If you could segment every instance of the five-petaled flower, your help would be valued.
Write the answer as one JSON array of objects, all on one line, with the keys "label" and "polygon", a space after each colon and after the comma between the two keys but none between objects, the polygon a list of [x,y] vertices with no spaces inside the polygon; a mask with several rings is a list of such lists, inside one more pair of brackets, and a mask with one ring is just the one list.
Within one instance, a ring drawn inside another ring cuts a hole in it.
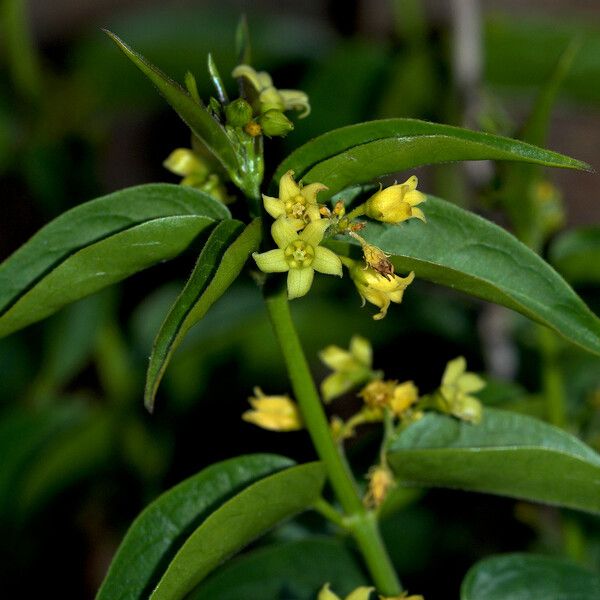
[{"label": "five-petaled flower", "polygon": [[485,387],[485,381],[474,373],[466,371],[466,359],[461,356],[448,362],[443,375],[441,385],[436,396],[438,407],[445,412],[453,415],[460,419],[474,423],[478,423],[482,416],[482,409],[480,401],[472,395]]},{"label": "five-petaled flower", "polygon": [[353,336],[350,341],[349,352],[335,345],[331,345],[322,350],[319,354],[320,360],[334,372],[326,377],[321,384],[321,392],[324,401],[328,402],[366,381],[372,376],[372,350],[369,341],[359,336]]},{"label": "five-petaled flower", "polygon": [[298,430],[303,428],[303,424],[298,407],[289,397],[284,395],[278,396],[268,396],[264,394],[260,388],[256,387],[254,391],[255,396],[248,399],[253,409],[244,412],[242,416],[243,420],[268,430],[277,431],[291,431]]},{"label": "five-petaled flower", "polygon": [[417,191],[418,180],[416,176],[411,176],[404,183],[393,185],[384,189],[381,189],[368,199],[365,204],[365,214],[370,217],[381,222],[392,223],[399,223],[407,220],[411,218],[417,218],[425,222],[425,217],[423,211],[416,207],[427,199],[424,193]]},{"label": "five-petaled flower", "polygon": [[314,221],[322,218],[316,198],[319,192],[328,188],[324,185],[316,182],[302,187],[293,179],[294,171],[290,170],[281,177],[279,185],[279,198],[273,198],[263,194],[264,209],[275,219],[286,215],[291,221],[297,230],[301,229],[310,221]]},{"label": "five-petaled flower", "polygon": [[285,217],[280,217],[273,224],[271,228],[271,235],[279,248],[261,253],[253,253],[253,257],[260,270],[267,273],[276,272],[288,272],[287,281],[288,298],[292,299],[303,296],[310,290],[314,276],[314,271],[332,275],[342,276],[342,265],[340,259],[334,252],[319,245],[330,222],[326,218],[312,221],[299,233],[293,223]]},{"label": "five-petaled flower", "polygon": [[350,275],[355,284],[360,295],[363,300],[363,307],[366,300],[379,308],[380,312],[374,315],[373,319],[378,320],[382,319],[386,316],[388,308],[391,302],[398,303],[402,301],[404,291],[414,278],[414,272],[403,278],[395,274],[385,277],[372,268],[369,267],[365,269],[360,263],[356,262],[350,269]]}]

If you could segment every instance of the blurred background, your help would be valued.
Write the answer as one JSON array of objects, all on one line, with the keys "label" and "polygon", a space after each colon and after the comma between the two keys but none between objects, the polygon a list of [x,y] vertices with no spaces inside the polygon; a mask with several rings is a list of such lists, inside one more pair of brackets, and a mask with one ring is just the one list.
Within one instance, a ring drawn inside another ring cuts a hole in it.
[{"label": "blurred background", "polygon": [[[211,94],[205,59],[210,50],[224,76],[235,67],[234,36],[240,13],[248,15],[255,68],[269,70],[278,87],[305,90],[314,110],[287,138],[267,144],[267,180],[285,154],[316,135],[339,126],[374,118],[411,117],[449,123],[517,137],[550,80],[558,83],[542,144],[598,167],[600,143],[600,3],[593,1],[364,0],[219,2],[126,0],[0,0],[0,260],[8,256],[43,224],[81,202],[127,186],[156,181],[178,182],[161,164],[173,148],[189,146],[189,132],[148,83],[99,30],[108,27],[177,81],[191,69],[205,98]],[[290,391],[257,289],[249,278],[242,278],[194,329],[170,365],[152,417],[143,410],[142,394],[146,364],[156,330],[196,261],[191,250],[171,263],[160,265],[70,307],[46,321],[0,341],[0,568],[3,588],[31,598],[51,588],[66,598],[92,598],[129,523],[154,496],[212,462],[248,452],[279,452],[301,461],[313,458],[305,433],[268,434],[239,419],[255,384],[269,394]],[[540,355],[534,327],[516,315],[423,282],[416,282],[383,322],[373,322],[349,282],[319,278],[311,295],[293,307],[317,379],[327,374],[316,353],[331,342],[346,347],[353,332],[370,338],[375,348],[376,365],[396,380],[412,379],[425,390],[436,386],[447,360],[463,353],[472,369],[490,374],[483,402],[542,416]],[[405,502],[405,510],[388,516],[383,530],[404,584],[431,599],[457,597],[461,578],[472,563],[493,552],[532,550],[567,556],[600,569],[600,528],[597,520],[565,511],[480,495],[433,490]],[[508,184],[513,172],[484,162],[419,169],[420,189],[476,210],[506,226],[510,222],[501,199],[503,191],[518,198],[530,191]],[[597,173],[543,172],[547,219],[540,249],[547,256],[562,231],[600,223]],[[598,361],[556,341],[556,357],[563,365],[569,400],[568,429],[600,448],[600,372]],[[597,313],[600,307],[598,253],[584,273],[563,272]],[[348,448],[363,474],[377,452],[377,432],[366,429]],[[274,531],[270,539],[293,539],[319,531],[320,521],[308,515]],[[567,68],[557,79],[555,66],[572,43],[578,46]],[[356,400],[350,396],[334,403],[332,412],[346,413]]]}]

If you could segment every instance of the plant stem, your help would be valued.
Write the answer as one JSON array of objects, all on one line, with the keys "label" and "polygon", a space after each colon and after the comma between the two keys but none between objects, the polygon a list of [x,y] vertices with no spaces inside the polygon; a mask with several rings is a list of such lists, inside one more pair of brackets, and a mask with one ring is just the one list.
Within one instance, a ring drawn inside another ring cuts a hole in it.
[{"label": "plant stem", "polygon": [[324,465],[332,487],[347,517],[345,521],[357,543],[379,591],[386,595],[398,595],[402,589],[382,541],[374,515],[366,511],[359,495],[357,487],[349,467],[332,437],[327,419],[291,316],[285,288],[281,287],[271,292],[266,290],[265,299],[271,322],[282,351],[291,381],[295,398],[299,405],[304,421],[317,453]]},{"label": "plant stem", "polygon": [[23,97],[29,100],[37,100],[41,93],[41,83],[39,58],[27,20],[25,0],[0,0],[0,26],[3,31],[4,44],[8,59],[14,86]]},{"label": "plant stem", "polygon": [[545,327],[538,325],[539,345],[542,357],[542,386],[548,421],[552,424],[558,427],[564,428],[566,424],[566,411],[564,393],[564,384],[562,374],[559,363],[558,350],[558,342],[554,333]]}]

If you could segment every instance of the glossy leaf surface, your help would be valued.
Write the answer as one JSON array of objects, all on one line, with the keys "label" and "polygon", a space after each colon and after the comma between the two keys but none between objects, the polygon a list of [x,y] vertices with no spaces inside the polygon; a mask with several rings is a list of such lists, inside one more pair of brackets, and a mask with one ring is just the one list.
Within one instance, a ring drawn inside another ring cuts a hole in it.
[{"label": "glossy leaf surface", "polygon": [[557,428],[536,419],[510,412],[486,408],[480,425],[472,425],[447,416],[431,413],[401,433],[390,445],[389,464],[402,482],[421,486],[444,487],[491,493],[573,508],[600,514],[600,456],[577,438]]},{"label": "glossy leaf surface", "polygon": [[600,575],[566,560],[552,557],[516,553],[489,557],[474,565],[467,574],[461,587],[461,600],[595,600],[600,597]]},{"label": "glossy leaf surface", "polygon": [[365,239],[392,255],[392,261],[400,272],[414,270],[417,277],[448,286],[474,296],[509,307],[551,328],[573,343],[595,354],[600,354],[600,321],[554,269],[508,232],[485,219],[445,201],[430,196],[422,206],[427,218],[427,224],[416,219],[397,225],[369,222],[362,233]]},{"label": "glossy leaf surface", "polygon": [[197,323],[235,280],[239,274],[250,254],[258,248],[261,235],[261,221],[257,219],[245,228],[241,222],[234,220],[226,220],[218,224],[203,249],[188,282],[175,302],[160,329],[155,340],[147,375],[145,402],[148,409],[152,410],[157,389],[171,356],[192,326]]},{"label": "glossy leaf surface", "polygon": [[326,477],[321,463],[309,463],[290,468],[260,480],[239,493],[209,516],[187,540],[173,559],[151,596],[152,600],[178,600],[185,597],[204,577],[230,556],[283,520],[311,506],[319,496]]},{"label": "glossy leaf surface", "polygon": [[187,187],[165,184],[150,184],[125,189],[83,204],[66,212],[44,227],[0,266],[0,336],[6,335],[53,313],[65,305],[88,295],[159,262],[175,257],[185,249],[204,228],[230,216],[228,209],[211,197],[201,192]]},{"label": "glossy leaf surface", "polygon": [[435,164],[454,161],[487,159],[521,161],[548,166],[585,169],[589,168],[586,164],[571,158],[519,141],[451,126],[410,119],[388,119],[344,127],[327,133],[305,144],[290,155],[278,168],[274,178],[275,183],[288,169],[294,169],[297,178],[301,177],[305,183],[319,182],[328,186],[329,190],[321,193],[319,199],[324,199],[351,185],[370,182],[376,178],[426,164]]},{"label": "glossy leaf surface", "polygon": [[572,283],[581,284],[589,283],[596,284],[600,282],[600,227],[586,227],[567,231],[555,239],[550,248],[550,260],[564,277]]},{"label": "glossy leaf surface", "polygon": [[296,600],[314,600],[326,580],[337,593],[345,595],[361,585],[367,585],[368,581],[352,552],[341,541],[323,537],[282,543],[258,549],[227,564],[205,580],[188,596],[188,600],[202,600],[208,598],[223,600],[280,600],[287,597],[292,597]]},{"label": "glossy leaf surface", "polygon": [[97,596],[97,600],[130,600],[147,598],[171,558],[184,542],[186,537],[220,505],[242,489],[263,477],[290,466],[293,461],[276,455],[257,454],[239,457],[215,464],[194,475],[161,495],[144,510],[132,524],[120,546]]},{"label": "glossy leaf surface", "polygon": [[113,33],[105,30],[107,34],[117,46],[156,87],[166,100],[193,132],[197,136],[202,140],[216,157],[229,169],[237,170],[238,162],[234,149],[222,126],[212,117],[204,106],[193,99],[187,91],[160,71],[157,67],[151,64],[141,55],[135,51]]}]

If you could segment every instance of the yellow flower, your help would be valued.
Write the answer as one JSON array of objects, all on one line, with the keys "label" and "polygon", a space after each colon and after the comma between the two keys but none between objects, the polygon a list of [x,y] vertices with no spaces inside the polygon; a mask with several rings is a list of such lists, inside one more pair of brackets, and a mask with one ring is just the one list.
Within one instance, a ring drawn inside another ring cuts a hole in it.
[{"label": "yellow flower", "polygon": [[302,111],[299,117],[303,118],[309,115],[310,111],[310,106],[308,96],[303,92],[299,90],[280,90],[273,86],[272,80],[270,76],[267,72],[258,72],[248,65],[243,64],[238,66],[232,71],[232,76],[236,78],[244,77],[254,89],[257,97],[253,105],[258,115],[273,109],[280,111],[293,110]]},{"label": "yellow flower", "polygon": [[303,296],[308,292],[312,284],[315,270],[321,273],[342,276],[342,265],[340,259],[334,252],[319,245],[326,229],[329,225],[329,220],[321,219],[309,223],[299,234],[290,220],[284,217],[279,217],[273,224],[271,228],[272,237],[279,248],[261,253],[253,253],[253,257],[262,272],[288,272],[287,283],[288,297],[291,299]]},{"label": "yellow flower", "polygon": [[485,387],[485,383],[483,379],[474,373],[466,372],[466,359],[461,356],[447,363],[437,395],[438,406],[441,410],[468,422],[477,423],[481,420],[482,410],[480,401],[471,394],[479,391]]},{"label": "yellow flower", "polygon": [[395,485],[395,481],[392,473],[388,467],[381,465],[376,465],[370,469],[367,475],[368,483],[368,490],[364,500],[366,506],[370,508],[378,508],[384,501],[388,493]]},{"label": "yellow flower", "polygon": [[264,209],[275,219],[285,215],[291,220],[297,230],[302,229],[308,222],[319,220],[321,216],[318,203],[316,199],[319,192],[328,188],[324,185],[319,183],[315,183],[304,186],[298,184],[293,180],[294,171],[290,170],[281,177],[279,185],[279,198],[273,198],[263,194]]},{"label": "yellow flower", "polygon": [[360,392],[359,395],[363,400],[367,406],[373,409],[382,409],[390,405],[393,397],[396,384],[394,381],[385,381],[377,379],[367,384]]},{"label": "yellow flower", "polygon": [[412,381],[408,381],[395,386],[392,397],[389,403],[390,408],[394,414],[399,415],[403,413],[418,400],[419,395],[418,390]]},{"label": "yellow flower", "polygon": [[255,396],[248,399],[253,409],[243,412],[242,419],[248,422],[268,430],[277,431],[291,431],[298,430],[303,428],[303,423],[297,405],[287,396],[266,396],[258,386],[254,391]]},{"label": "yellow flower", "polygon": [[366,300],[379,308],[380,312],[374,315],[373,319],[378,320],[382,319],[386,316],[388,308],[391,302],[398,303],[402,301],[404,291],[414,278],[414,272],[403,278],[395,274],[385,277],[370,267],[365,269],[359,263],[355,263],[350,269],[350,275],[355,284],[360,295],[363,300],[363,307]]},{"label": "yellow flower", "polygon": [[173,173],[182,177],[180,184],[189,186],[203,191],[220,201],[226,204],[231,202],[232,198],[228,196],[227,192],[219,176],[215,173],[211,173],[209,167],[197,153],[190,149],[182,148],[178,148],[173,151],[163,163],[163,166]]},{"label": "yellow flower", "polygon": [[202,159],[190,149],[182,148],[177,148],[171,153],[163,163],[164,167],[174,174],[183,177],[181,184],[196,187],[205,182],[209,174],[209,169]]},{"label": "yellow flower", "polygon": [[324,379],[320,386],[324,402],[328,402],[349,391],[354,387],[362,383],[371,376],[372,350],[369,341],[359,336],[353,336],[350,341],[349,351],[334,345],[330,345],[320,352],[319,356],[322,362],[335,372]]},{"label": "yellow flower", "polygon": [[388,223],[399,223],[412,218],[417,218],[425,222],[425,217],[423,211],[415,207],[426,200],[426,195],[416,190],[419,181],[416,176],[412,176],[401,184],[396,184],[378,191],[365,202],[365,214],[370,217],[376,220]]},{"label": "yellow flower", "polygon": [[[346,596],[345,600],[368,600],[372,591],[375,589],[371,587],[361,586],[350,593],[350,594]],[[320,591],[317,600],[341,600],[341,598],[330,590],[330,586],[327,582]]]}]

